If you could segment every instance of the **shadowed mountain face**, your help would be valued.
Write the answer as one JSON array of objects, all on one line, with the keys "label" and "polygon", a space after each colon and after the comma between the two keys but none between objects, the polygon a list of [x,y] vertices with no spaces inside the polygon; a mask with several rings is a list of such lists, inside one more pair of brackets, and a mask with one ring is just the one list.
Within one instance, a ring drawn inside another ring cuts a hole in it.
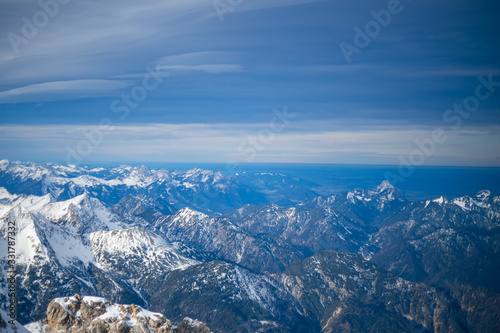
[{"label": "shadowed mountain face", "polygon": [[460,307],[455,304],[452,299],[426,284],[408,281],[387,272],[372,263],[352,254],[322,251],[287,269],[280,277],[287,291],[294,295],[306,312],[317,319],[324,331],[335,331],[342,327],[341,331],[403,331],[414,332],[433,331],[460,332],[464,323],[460,316]]},{"label": "shadowed mountain face", "polygon": [[[18,320],[23,324],[43,318],[52,299],[77,293],[104,297],[113,302],[138,305],[161,313],[177,323],[187,316],[202,320],[215,332],[356,332],[360,331],[447,332],[494,332],[500,330],[500,290],[496,280],[500,272],[500,198],[485,190],[474,195],[447,200],[442,197],[425,201],[411,201],[385,180],[373,190],[359,189],[325,197],[313,196],[313,184],[278,174],[257,174],[238,178],[198,169],[182,172],[125,167],[89,170],[75,167],[1,162],[0,169],[0,247],[7,254],[7,225],[15,222],[19,304]],[[6,281],[0,280],[0,303],[7,304]],[[5,277],[6,258],[2,256],[2,273]]]}]

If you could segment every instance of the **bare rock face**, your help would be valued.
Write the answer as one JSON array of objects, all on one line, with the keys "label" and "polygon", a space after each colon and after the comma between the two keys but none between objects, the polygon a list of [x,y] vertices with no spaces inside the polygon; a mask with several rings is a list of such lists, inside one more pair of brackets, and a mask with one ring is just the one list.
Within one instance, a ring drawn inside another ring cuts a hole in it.
[{"label": "bare rock face", "polygon": [[190,318],[184,318],[184,319],[178,327],[174,329],[174,332],[179,333],[209,333],[211,332],[209,328],[203,323],[197,320],[194,320]]},{"label": "bare rock face", "polygon": [[47,321],[48,325],[56,330],[62,330],[73,326],[78,323],[78,318],[75,316],[73,316],[71,310],[68,308],[66,309],[54,300],[49,304],[47,311]]},{"label": "bare rock face", "polygon": [[[211,333],[210,329],[203,323],[197,320],[186,318],[181,322],[179,326],[172,325],[171,321],[167,319],[161,314],[148,311],[134,304],[130,305],[114,304],[103,298],[97,297],[82,297],[77,294],[71,297],[57,298],[51,301],[47,309],[47,318],[36,324],[31,327],[37,327],[37,332],[48,333],[54,333],[62,331],[72,333],[189,333]],[[30,329],[30,325],[25,326]]]}]

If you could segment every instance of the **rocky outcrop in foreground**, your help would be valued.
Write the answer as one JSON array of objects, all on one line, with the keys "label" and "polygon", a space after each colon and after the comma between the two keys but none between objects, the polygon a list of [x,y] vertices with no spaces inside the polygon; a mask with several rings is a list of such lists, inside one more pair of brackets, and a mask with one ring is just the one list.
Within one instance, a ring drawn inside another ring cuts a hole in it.
[{"label": "rocky outcrop in foreground", "polygon": [[72,333],[102,333],[106,332],[113,333],[148,333],[152,332],[159,333],[211,333],[210,329],[203,323],[186,317],[178,326],[174,325],[160,313],[151,312],[133,304],[129,305],[115,304],[101,297],[81,296],[77,294],[71,297],[59,298],[52,300],[47,309],[47,318],[35,323],[24,326],[33,333],[53,333],[62,331]]}]

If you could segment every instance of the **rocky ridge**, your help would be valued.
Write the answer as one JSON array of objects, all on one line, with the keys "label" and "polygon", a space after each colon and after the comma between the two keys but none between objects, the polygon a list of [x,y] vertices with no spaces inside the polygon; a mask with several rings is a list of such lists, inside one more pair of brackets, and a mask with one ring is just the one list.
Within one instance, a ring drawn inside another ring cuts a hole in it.
[{"label": "rocky ridge", "polygon": [[137,305],[129,305],[115,304],[101,297],[80,296],[76,294],[71,297],[57,298],[51,301],[47,309],[47,318],[37,322],[26,325],[26,329],[33,333],[53,333],[62,331],[72,333],[98,333],[102,332],[115,333],[126,333],[130,332],[137,333],[211,333],[210,329],[202,322],[187,317],[177,326],[161,314],[148,311]]}]

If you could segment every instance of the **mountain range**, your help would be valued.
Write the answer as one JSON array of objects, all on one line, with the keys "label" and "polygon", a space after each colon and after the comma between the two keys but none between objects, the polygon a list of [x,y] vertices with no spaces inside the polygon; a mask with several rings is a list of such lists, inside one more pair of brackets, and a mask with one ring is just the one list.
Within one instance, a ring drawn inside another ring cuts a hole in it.
[{"label": "mountain range", "polygon": [[[314,191],[316,184],[277,173],[226,175],[219,172],[197,169],[186,171],[151,170],[145,167],[89,168],[66,165],[24,163],[2,160],[0,164],[0,248],[7,254],[7,224],[16,223],[16,257],[18,274],[18,321],[25,324],[44,319],[52,300],[77,294],[104,298],[114,303],[133,304],[162,314],[174,322],[181,322],[184,317],[198,318],[215,332],[388,332],[500,332],[500,291],[497,280],[500,275],[500,197],[484,190],[474,195],[447,200],[443,197],[419,201],[408,201],[402,192],[384,180],[374,189],[356,189],[328,196],[319,196]],[[7,305],[6,257],[1,257],[0,304]]]}]

